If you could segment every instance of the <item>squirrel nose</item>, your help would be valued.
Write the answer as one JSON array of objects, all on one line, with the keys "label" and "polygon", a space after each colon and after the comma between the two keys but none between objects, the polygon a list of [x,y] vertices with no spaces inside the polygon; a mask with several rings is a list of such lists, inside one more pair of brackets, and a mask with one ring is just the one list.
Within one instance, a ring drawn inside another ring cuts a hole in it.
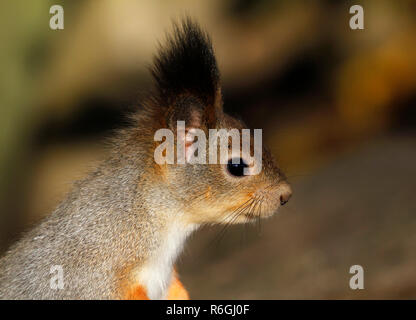
[{"label": "squirrel nose", "polygon": [[281,185],[280,203],[282,206],[286,204],[289,200],[292,195],[292,192],[290,187],[289,184],[285,183]]}]

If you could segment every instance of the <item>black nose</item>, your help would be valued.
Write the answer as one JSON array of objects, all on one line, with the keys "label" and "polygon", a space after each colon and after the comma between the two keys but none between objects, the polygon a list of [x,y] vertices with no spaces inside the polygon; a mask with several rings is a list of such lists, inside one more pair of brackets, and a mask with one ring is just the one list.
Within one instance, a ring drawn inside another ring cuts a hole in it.
[{"label": "black nose", "polygon": [[280,196],[280,203],[282,206],[286,204],[289,200],[292,194],[290,190],[285,190]]}]

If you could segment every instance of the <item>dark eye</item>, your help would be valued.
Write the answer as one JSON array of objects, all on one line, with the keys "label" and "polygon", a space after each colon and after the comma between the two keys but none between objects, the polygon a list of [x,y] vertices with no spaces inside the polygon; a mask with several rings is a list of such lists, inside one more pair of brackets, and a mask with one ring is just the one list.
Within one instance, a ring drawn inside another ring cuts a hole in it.
[{"label": "dark eye", "polygon": [[[228,161],[227,168],[228,171],[231,175],[241,177],[239,176],[244,176],[244,168],[248,167],[248,166],[241,157],[239,160],[239,163],[235,163],[233,164],[233,159],[231,159]],[[234,161],[235,162],[237,162],[235,158]]]}]

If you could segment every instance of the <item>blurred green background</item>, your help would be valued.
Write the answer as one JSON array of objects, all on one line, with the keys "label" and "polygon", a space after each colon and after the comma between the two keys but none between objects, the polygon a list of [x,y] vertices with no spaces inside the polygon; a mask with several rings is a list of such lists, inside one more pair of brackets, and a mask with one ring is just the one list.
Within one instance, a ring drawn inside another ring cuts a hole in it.
[{"label": "blurred green background", "polygon": [[[416,171],[416,1],[398,0],[347,1],[257,0],[199,1],[189,0],[13,1],[0,2],[1,45],[0,56],[0,247],[1,254],[25,230],[50,213],[71,187],[71,181],[80,178],[106,154],[104,141],[116,129],[127,125],[126,114],[140,107],[140,99],[152,83],[148,68],[158,43],[170,29],[172,19],[188,14],[198,20],[211,34],[222,76],[225,110],[240,115],[251,128],[264,128],[263,136],[293,184],[294,197],[279,214],[257,226],[238,226],[231,228],[221,240],[216,241],[221,228],[204,229],[193,236],[179,264],[180,276],[194,298],[288,299],[295,298],[416,298],[416,205],[414,199]],[[65,11],[65,29],[53,31],[49,27],[49,7],[60,3]],[[365,30],[349,29],[349,7],[361,3],[365,13]],[[349,267],[356,264],[363,266],[365,274],[365,290],[349,289]]]}]

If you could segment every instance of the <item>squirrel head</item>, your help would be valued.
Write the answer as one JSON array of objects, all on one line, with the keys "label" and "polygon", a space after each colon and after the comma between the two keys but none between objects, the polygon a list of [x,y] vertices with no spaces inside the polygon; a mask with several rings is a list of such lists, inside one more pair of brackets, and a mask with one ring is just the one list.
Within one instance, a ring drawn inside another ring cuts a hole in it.
[{"label": "squirrel head", "polygon": [[[202,132],[209,141],[212,129],[223,129],[237,131],[240,138],[244,136],[243,131],[246,127],[243,122],[224,113],[220,82],[220,77],[210,38],[197,24],[187,17],[179,24],[174,24],[174,33],[167,40],[167,45],[162,46],[151,70],[156,83],[156,90],[145,104],[145,110],[137,116],[138,126],[147,127],[135,136],[153,138],[157,129],[168,129],[172,132],[173,144],[164,150],[164,154],[174,150],[176,154],[176,162],[169,164],[159,164],[154,160],[155,151],[163,142],[153,140],[147,143],[150,172],[146,181],[151,180],[155,190],[155,196],[164,199],[190,223],[200,224],[209,223],[239,223],[270,216],[282,205],[288,201],[291,195],[291,189],[284,176],[266,147],[260,145],[260,169],[259,164],[249,160],[256,146],[252,144],[254,137],[251,129],[249,138],[250,148],[244,152],[244,146],[236,155],[231,137],[227,138],[227,149],[225,162],[220,163],[220,143],[216,146],[218,157],[218,163],[210,163],[208,156],[212,150],[208,142],[196,152],[204,154],[205,163],[190,163],[190,157],[196,155],[193,142],[200,141]],[[177,163],[180,146],[184,147],[185,163]],[[178,121],[184,124],[182,135],[178,126]],[[257,174],[244,174],[252,170]],[[240,163],[232,163],[236,158]],[[242,142],[241,138],[238,143],[240,148]]]}]

